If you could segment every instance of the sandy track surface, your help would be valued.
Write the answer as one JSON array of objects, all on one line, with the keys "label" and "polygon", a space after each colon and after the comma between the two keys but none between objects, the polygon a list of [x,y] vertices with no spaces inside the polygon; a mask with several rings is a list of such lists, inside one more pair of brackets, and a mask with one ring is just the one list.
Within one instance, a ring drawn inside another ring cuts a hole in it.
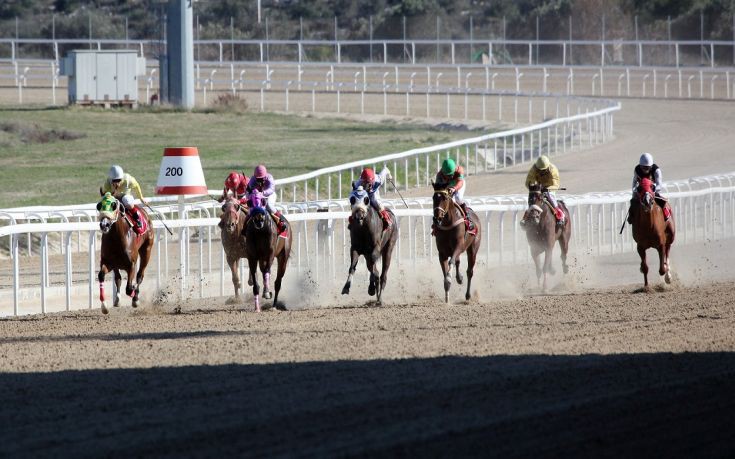
[{"label": "sandy track surface", "polygon": [[529,456],[539,454],[558,456],[610,455],[733,456],[735,425],[731,414],[735,406],[735,317],[732,300],[733,281],[694,288],[677,287],[648,293],[633,293],[630,287],[479,303],[446,305],[429,301],[377,307],[325,308],[255,314],[208,303],[193,304],[178,316],[163,311],[120,309],[104,318],[96,311],[0,321],[3,400],[0,456],[59,456],[194,456],[236,452],[251,456],[294,455],[392,454]]}]

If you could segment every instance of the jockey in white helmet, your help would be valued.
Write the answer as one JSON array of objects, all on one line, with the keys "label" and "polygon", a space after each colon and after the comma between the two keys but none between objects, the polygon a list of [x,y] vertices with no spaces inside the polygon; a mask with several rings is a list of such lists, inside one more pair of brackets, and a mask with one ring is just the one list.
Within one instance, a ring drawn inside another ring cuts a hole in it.
[{"label": "jockey in white helmet", "polygon": [[146,203],[143,197],[141,188],[137,180],[131,175],[124,172],[121,166],[117,165],[112,165],[108,172],[108,176],[100,189],[100,194],[103,195],[107,192],[109,192],[122,203],[123,207],[128,210],[134,221],[137,230],[143,226],[134,201],[136,196],[141,202]]}]

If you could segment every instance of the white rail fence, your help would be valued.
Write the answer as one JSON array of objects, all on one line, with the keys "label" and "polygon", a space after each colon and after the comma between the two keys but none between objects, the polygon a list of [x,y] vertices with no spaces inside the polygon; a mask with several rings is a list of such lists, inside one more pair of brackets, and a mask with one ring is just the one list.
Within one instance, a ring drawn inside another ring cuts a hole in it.
[{"label": "white rail fence", "polygon": [[[436,63],[471,63],[476,52],[482,51],[490,65],[509,64],[529,66],[540,65],[558,65],[562,66],[585,65],[613,66],[629,65],[706,66],[735,65],[735,42],[721,40],[553,40],[496,38],[492,39],[404,39],[340,40],[267,40],[259,39],[241,40],[228,39],[194,40],[195,56],[213,56],[217,62],[233,61],[233,56],[248,56],[251,62],[307,62],[310,50],[316,50],[320,58],[324,58],[333,63],[352,62],[413,63],[429,62]],[[73,48],[94,49],[114,49],[125,48],[139,50],[141,56],[158,54],[165,46],[165,41],[154,40],[91,39],[2,38],[0,42],[0,61],[37,60],[39,55],[51,56],[58,61],[61,50]]]},{"label": "white rail fence", "polygon": [[[12,315],[97,307],[98,224],[93,221],[82,222],[10,225],[0,228],[0,237],[9,236],[11,240],[11,267],[0,271],[3,281],[0,290],[0,314]],[[177,234],[170,238],[160,221],[155,221],[156,245],[143,288],[144,297],[151,299],[154,292],[178,290],[179,297],[222,297],[232,292],[229,272],[218,237],[217,218],[210,217],[165,221]],[[677,223],[677,245],[735,237],[735,172],[726,175],[695,178],[684,181],[666,183]],[[316,281],[341,278],[349,262],[349,236],[345,226],[348,212],[340,210],[335,212],[313,212],[289,215],[294,238],[289,272],[309,273]],[[630,192],[563,196],[571,212],[573,224],[572,251],[582,251],[598,256],[620,253],[634,250],[629,230],[619,236],[618,231],[627,211]],[[484,232],[480,260],[487,267],[527,263],[529,258],[525,237],[517,224],[527,205],[525,196],[491,196],[468,199],[481,218]],[[414,200],[412,209],[394,209],[399,221],[400,235],[395,256],[396,264],[403,264],[435,259],[434,241],[430,235],[431,207],[425,200]],[[19,240],[29,233],[41,238],[40,257],[21,257]],[[48,238],[55,234],[64,242],[60,256],[49,254]],[[76,252],[71,248],[74,234],[87,234],[79,240],[87,245]],[[194,205],[188,205],[188,212],[201,211]],[[244,265],[241,261],[241,277],[246,275]]]},{"label": "white rail fence", "polygon": [[[197,106],[209,106],[219,95],[230,93],[248,98],[251,106],[262,109],[267,105],[265,99],[273,99],[279,94],[276,111],[324,111],[325,99],[333,112],[336,92],[348,98],[351,93],[361,93],[361,97],[400,92],[403,98],[413,99],[405,111],[401,101],[383,105],[388,107],[376,112],[443,117],[442,103],[430,101],[441,96],[462,97],[465,93],[508,96],[519,93],[546,95],[553,97],[561,95],[730,100],[735,99],[735,67],[698,68],[646,67],[553,66],[525,67],[516,65],[448,64],[367,64],[200,62],[195,64],[196,102]],[[37,103],[66,104],[67,78],[59,75],[57,61],[35,62],[12,61],[0,64],[0,87],[15,88],[19,103]],[[159,92],[159,71],[156,61],[150,61],[147,75],[139,79],[139,101],[149,103],[152,95]],[[370,106],[370,101],[352,101],[354,106],[362,103],[363,110]],[[481,119],[476,113],[473,119]]]}]

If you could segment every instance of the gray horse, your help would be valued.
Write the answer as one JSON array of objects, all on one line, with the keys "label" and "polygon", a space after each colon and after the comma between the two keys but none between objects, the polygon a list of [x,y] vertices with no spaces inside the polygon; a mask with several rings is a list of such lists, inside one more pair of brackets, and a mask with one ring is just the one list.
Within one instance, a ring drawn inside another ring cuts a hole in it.
[{"label": "gray horse", "polygon": [[[387,283],[387,273],[390,265],[392,253],[398,237],[398,222],[392,211],[388,208],[393,224],[384,231],[382,220],[379,214],[370,204],[368,193],[360,187],[351,193],[350,198],[352,213],[350,228],[351,248],[350,246],[351,262],[347,279],[341,294],[349,294],[352,280],[360,255],[364,256],[370,275],[370,281],[368,291],[369,296],[376,295],[378,305],[382,305],[382,293]],[[377,267],[377,261],[382,258],[382,271],[379,275]]]}]

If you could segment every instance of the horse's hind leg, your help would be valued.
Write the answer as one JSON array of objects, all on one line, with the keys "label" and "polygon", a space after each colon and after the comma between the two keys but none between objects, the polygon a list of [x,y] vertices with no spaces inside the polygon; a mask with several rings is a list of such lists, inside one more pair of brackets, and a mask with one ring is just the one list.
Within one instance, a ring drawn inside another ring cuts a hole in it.
[{"label": "horse's hind leg", "polygon": [[150,260],[151,253],[152,249],[152,240],[149,240],[141,249],[139,253],[140,265],[137,272],[135,290],[133,294],[133,307],[137,307],[140,301],[140,287],[144,278],[146,268]]},{"label": "horse's hind leg", "polygon": [[468,259],[467,276],[467,286],[465,298],[468,302],[471,297],[471,282],[473,275],[473,271],[476,260],[476,255],[479,248],[479,243],[476,247],[473,243],[467,252]]},{"label": "horse's hind leg", "polygon": [[387,273],[390,267],[392,254],[393,244],[389,242],[383,250],[382,257],[382,270],[380,280],[381,295],[382,297],[382,292],[385,288],[387,283]]},{"label": "horse's hind leg", "polygon": [[99,288],[100,295],[99,296],[101,303],[101,310],[103,314],[108,314],[108,310],[106,306],[105,300],[104,287],[104,283],[105,275],[110,271],[106,265],[102,264],[100,270],[98,274]]},{"label": "horse's hind leg", "polygon": [[669,256],[669,252],[671,247],[671,244],[667,243],[664,250],[666,269],[666,273],[664,279],[667,284],[670,284],[672,281],[671,268]]},{"label": "horse's hind leg", "polygon": [[564,274],[567,274],[569,270],[569,267],[567,263],[567,255],[569,247],[569,238],[568,240],[569,235],[563,233],[559,241],[560,248],[561,254],[561,259],[563,271]]},{"label": "horse's hind leg", "polygon": [[263,261],[260,264],[261,274],[262,272],[264,286],[263,289],[263,299],[270,299],[274,296],[270,288],[270,273],[272,261],[269,262]]},{"label": "horse's hind leg", "polygon": [[277,260],[277,276],[274,284],[275,290],[274,303],[274,307],[278,310],[284,311],[287,310],[285,306],[278,303],[278,297],[282,282],[286,269],[288,262],[288,255],[282,252],[279,256]]}]

